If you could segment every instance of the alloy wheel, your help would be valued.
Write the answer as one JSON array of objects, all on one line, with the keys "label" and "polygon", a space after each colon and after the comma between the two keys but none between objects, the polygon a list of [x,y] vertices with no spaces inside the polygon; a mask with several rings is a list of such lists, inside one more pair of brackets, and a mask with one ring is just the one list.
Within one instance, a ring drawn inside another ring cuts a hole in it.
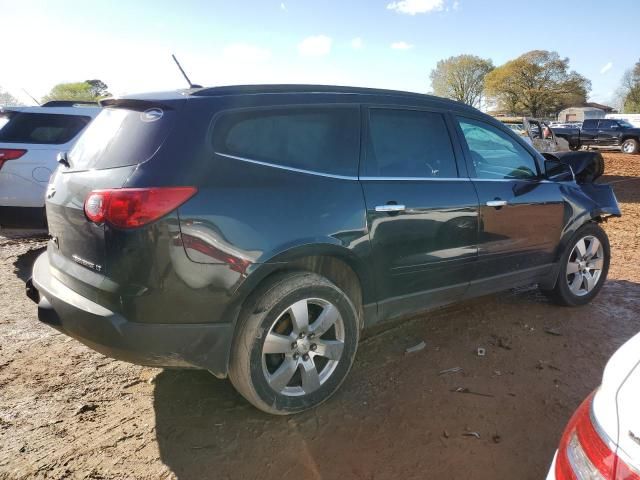
[{"label": "alloy wheel", "polygon": [[302,396],[318,390],[331,376],[340,361],[345,344],[345,330],[343,320],[337,307],[328,301],[317,298],[309,298],[295,302],[279,315],[267,333],[262,349],[262,368],[267,382],[274,391],[286,396]]},{"label": "alloy wheel", "polygon": [[601,243],[595,236],[589,235],[580,239],[576,244],[571,252],[567,263],[566,274],[566,280],[570,290],[575,296],[583,296],[589,294],[596,286],[600,279],[604,265],[604,251]]}]

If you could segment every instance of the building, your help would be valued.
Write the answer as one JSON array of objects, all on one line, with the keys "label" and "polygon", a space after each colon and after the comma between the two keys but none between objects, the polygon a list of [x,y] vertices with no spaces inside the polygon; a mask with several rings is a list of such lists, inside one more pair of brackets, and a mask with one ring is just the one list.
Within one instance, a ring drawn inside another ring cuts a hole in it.
[{"label": "building", "polygon": [[561,111],[558,115],[558,122],[582,122],[587,119],[599,119],[605,117],[605,111],[599,108],[591,107],[571,107]]},{"label": "building", "polygon": [[577,106],[568,108],[561,111],[558,115],[558,121],[563,122],[568,122],[577,121],[581,122],[587,119],[594,119],[605,118],[606,114],[616,113],[615,109],[609,106],[592,102],[587,102]]}]

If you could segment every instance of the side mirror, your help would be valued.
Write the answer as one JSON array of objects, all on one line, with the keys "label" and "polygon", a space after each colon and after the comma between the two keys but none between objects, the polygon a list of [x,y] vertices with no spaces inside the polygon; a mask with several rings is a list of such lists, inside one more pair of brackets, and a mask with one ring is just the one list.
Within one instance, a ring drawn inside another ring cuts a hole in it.
[{"label": "side mirror", "polygon": [[544,163],[545,171],[545,175],[548,180],[555,181],[574,181],[575,179],[574,172],[570,165],[561,161],[557,159],[546,159]]}]

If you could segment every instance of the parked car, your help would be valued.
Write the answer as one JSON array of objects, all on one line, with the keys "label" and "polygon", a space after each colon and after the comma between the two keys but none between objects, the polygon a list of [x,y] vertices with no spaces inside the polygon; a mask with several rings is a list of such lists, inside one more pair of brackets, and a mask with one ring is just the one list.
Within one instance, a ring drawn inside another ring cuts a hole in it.
[{"label": "parked car", "polygon": [[89,104],[76,102],[54,101],[38,107],[7,107],[0,109],[0,188],[0,226],[41,227],[45,225],[45,192],[50,176],[57,166],[57,154],[61,151],[69,150],[82,131],[99,112],[101,107],[96,103]]},{"label": "parked car", "polygon": [[539,120],[525,117],[497,117],[497,119],[519,135],[521,136],[537,150],[542,153],[549,153],[565,151],[569,151],[569,144],[563,139],[556,138],[549,124]]},{"label": "parked car", "polygon": [[571,418],[563,434],[546,480],[600,479],[605,480],[640,480],[640,411],[637,406],[640,395],[640,334],[637,334],[623,345],[610,359],[605,369],[601,386],[584,401]]},{"label": "parked car", "polygon": [[640,128],[636,128],[632,125],[624,120],[608,119],[585,119],[581,128],[551,128],[557,137],[565,139],[572,150],[577,150],[583,147],[617,147],[621,148],[622,152],[629,154],[636,154],[640,152]]},{"label": "parked car", "polygon": [[200,368],[230,379],[238,391],[256,407],[273,414],[290,414],[316,406],[337,390],[352,366],[362,328],[448,303],[535,282],[561,305],[583,305],[595,297],[604,283],[609,265],[609,242],[598,222],[621,213],[611,187],[590,183],[601,172],[602,156],[596,152],[571,153],[561,161],[549,153],[545,158],[500,122],[470,107],[446,99],[402,92],[346,87],[277,85],[207,88],[106,100],[102,111],[67,155],[68,167],[60,167],[50,183],[46,204],[51,240],[35,264],[27,293],[38,304],[39,319],[108,356],[146,365]]}]

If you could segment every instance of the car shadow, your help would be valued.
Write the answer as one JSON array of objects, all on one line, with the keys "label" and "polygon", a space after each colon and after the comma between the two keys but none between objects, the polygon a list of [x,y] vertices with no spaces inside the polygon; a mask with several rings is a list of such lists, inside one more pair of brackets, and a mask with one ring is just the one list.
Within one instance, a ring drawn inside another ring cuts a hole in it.
[{"label": "car shadow", "polygon": [[[600,382],[603,365],[616,348],[639,329],[634,322],[640,297],[640,284],[621,280],[608,281],[598,299],[586,307],[567,309],[555,307],[534,287],[522,288],[461,303],[408,320],[395,327],[364,336],[353,370],[338,392],[325,403],[312,410],[288,417],[271,416],[256,409],[237,393],[228,380],[216,380],[206,371],[164,370],[154,379],[155,430],[160,459],[178,479],[236,478],[425,478],[415,473],[428,471],[431,478],[462,478],[467,471],[465,465],[474,464],[481,475],[473,478],[513,478],[523,470],[527,478],[543,477],[562,430],[578,403]],[[489,394],[490,398],[453,394],[459,386]],[[472,427],[482,432],[482,440],[473,443],[461,433]],[[404,351],[424,339],[427,345],[423,351],[408,354]],[[438,372],[460,366],[462,373],[445,375]],[[485,358],[475,353],[479,345],[487,348]],[[507,439],[496,447],[497,438]]]},{"label": "car shadow", "polygon": [[46,250],[46,246],[45,246],[30,250],[18,256],[13,263],[15,273],[18,278],[24,282],[25,282],[30,278],[32,273],[33,265],[40,254]]}]

